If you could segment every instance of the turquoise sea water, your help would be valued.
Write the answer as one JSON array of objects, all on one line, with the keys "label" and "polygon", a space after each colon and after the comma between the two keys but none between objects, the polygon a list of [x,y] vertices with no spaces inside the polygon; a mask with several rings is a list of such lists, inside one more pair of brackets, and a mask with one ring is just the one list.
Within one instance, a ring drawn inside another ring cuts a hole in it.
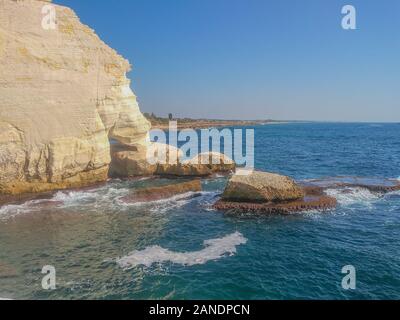
[{"label": "turquoise sea water", "polygon": [[[58,192],[53,198],[0,208],[0,298],[50,299],[400,299],[400,192],[394,192],[384,195],[375,194],[361,188],[331,189],[327,192],[338,199],[338,208],[325,213],[315,212],[289,216],[237,216],[215,211],[209,208],[223,189],[226,177],[203,180],[204,191],[200,197],[178,197],[158,202],[126,205],[119,199],[139,186],[161,183],[153,180],[125,181],[114,180],[103,186],[87,190]],[[256,127],[256,168],[289,175],[299,180],[343,176],[372,178],[376,180],[387,178],[397,179],[400,175],[400,124],[352,124],[294,123]],[[44,265],[52,265],[56,268],[57,290],[45,292],[41,287],[41,270]],[[353,265],[357,271],[357,290],[343,291],[341,268],[346,265]]]}]

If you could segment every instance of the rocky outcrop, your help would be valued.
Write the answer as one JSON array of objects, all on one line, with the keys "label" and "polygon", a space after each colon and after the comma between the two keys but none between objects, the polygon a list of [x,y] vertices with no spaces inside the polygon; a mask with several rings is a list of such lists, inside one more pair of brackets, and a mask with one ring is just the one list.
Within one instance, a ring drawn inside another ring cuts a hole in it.
[{"label": "rocky outcrop", "polygon": [[150,123],[142,116],[126,75],[130,68],[129,62],[99,39],[92,29],[81,23],[73,11],[69,8],[53,4],[56,11],[57,24],[55,29],[42,28],[44,2],[35,0],[1,0],[0,7],[0,194],[17,194],[27,192],[36,192],[82,186],[106,180],[111,159],[109,139],[114,139],[134,150],[146,148]]},{"label": "rocky outcrop", "polygon": [[296,200],[303,198],[305,194],[301,187],[296,184],[292,179],[288,177],[266,172],[255,171],[247,175],[235,175],[230,179],[222,196],[223,200],[250,202],[278,202]]},{"label": "rocky outcrop", "polygon": [[337,203],[336,199],[328,196],[324,194],[323,189],[317,186],[300,186],[295,181],[288,177],[270,173],[256,171],[248,175],[236,175],[231,178],[223,194],[221,199],[214,204],[213,208],[217,210],[242,213],[275,214],[287,214],[295,212],[300,212],[312,210],[324,210],[335,207]]},{"label": "rocky outcrop", "polygon": [[215,173],[229,173],[235,171],[236,165],[234,161],[223,154],[215,152],[209,152],[207,153],[203,153],[196,156],[191,159],[184,161],[180,161],[176,164],[164,164],[158,165],[156,172],[157,175],[166,176],[189,176],[204,177],[209,176]]},{"label": "rocky outcrop", "polygon": [[[166,161],[150,164],[146,156],[147,148],[128,148],[119,144],[113,144],[111,148],[112,160],[110,171],[111,176],[122,177],[146,176],[155,175],[173,177],[206,177],[216,173],[229,173],[235,170],[235,162],[223,154],[214,152],[206,153],[198,155],[189,160],[180,160],[183,155],[182,151],[172,146],[153,143],[154,150],[159,150],[166,153]],[[170,161],[170,154],[175,155],[175,161]]]},{"label": "rocky outcrop", "polygon": [[157,168],[157,164],[149,164],[146,157],[146,147],[140,146],[136,146],[132,147],[126,146],[119,144],[111,144],[111,157],[112,159],[110,167],[109,175],[112,177],[129,177],[146,176],[150,176],[154,174]]},{"label": "rocky outcrop", "polygon": [[176,183],[159,187],[145,188],[137,190],[131,194],[121,199],[123,202],[128,203],[142,202],[151,201],[155,201],[170,198],[174,196],[180,195],[191,192],[202,192],[202,186],[200,180],[193,180],[186,182]]}]

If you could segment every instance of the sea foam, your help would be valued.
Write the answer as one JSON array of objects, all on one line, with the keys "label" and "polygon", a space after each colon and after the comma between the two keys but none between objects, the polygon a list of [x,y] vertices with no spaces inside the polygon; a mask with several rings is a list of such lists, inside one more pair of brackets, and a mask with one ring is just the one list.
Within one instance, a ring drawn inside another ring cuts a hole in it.
[{"label": "sea foam", "polygon": [[38,206],[41,202],[46,200],[32,200],[21,204],[13,204],[7,205],[0,207],[0,220],[5,220],[16,217],[17,216],[21,214],[29,213],[34,212],[39,210]]},{"label": "sea foam", "polygon": [[84,205],[97,207],[95,206],[103,207],[112,206],[114,201],[128,194],[130,189],[124,188],[115,188],[108,186],[88,191],[61,191],[55,194],[52,200],[53,201],[62,203],[61,207],[65,207],[84,206]]},{"label": "sea foam", "polygon": [[199,251],[187,252],[176,252],[165,249],[159,246],[152,246],[140,251],[134,251],[126,256],[116,260],[117,264],[122,268],[126,270],[133,268],[140,265],[150,267],[152,264],[157,263],[171,262],[177,264],[188,266],[198,265],[207,263],[208,261],[220,259],[228,255],[234,255],[237,251],[236,247],[247,243],[247,239],[239,232],[235,232],[222,238],[212,239],[204,241],[205,248]]},{"label": "sea foam", "polygon": [[372,192],[364,188],[356,187],[352,188],[338,189],[330,189],[326,190],[327,195],[336,198],[339,204],[346,206],[356,204],[360,204],[369,205],[381,198],[379,195]]},{"label": "sea foam", "polygon": [[138,208],[145,207],[150,211],[156,213],[163,213],[168,212],[172,209],[180,208],[190,203],[194,202],[205,203],[207,204],[209,198],[213,198],[219,193],[213,192],[201,191],[203,192],[189,192],[182,194],[177,195],[164,199],[142,202],[131,202],[133,203],[125,202],[120,199],[116,200],[121,207],[133,208],[137,207]]}]

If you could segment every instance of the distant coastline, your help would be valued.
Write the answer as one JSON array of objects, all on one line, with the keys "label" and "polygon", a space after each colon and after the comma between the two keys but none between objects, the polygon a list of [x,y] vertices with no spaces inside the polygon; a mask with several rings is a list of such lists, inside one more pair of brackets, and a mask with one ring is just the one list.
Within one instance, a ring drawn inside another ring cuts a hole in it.
[{"label": "distant coastline", "polygon": [[284,124],[289,122],[285,121],[280,121],[268,119],[264,120],[235,120],[213,119],[204,119],[182,118],[176,118],[172,117],[168,118],[159,117],[153,114],[144,113],[145,117],[151,122],[152,129],[156,129],[167,130],[169,127],[169,120],[177,121],[178,129],[204,129],[216,127],[227,127],[250,126],[261,125],[280,124]]}]

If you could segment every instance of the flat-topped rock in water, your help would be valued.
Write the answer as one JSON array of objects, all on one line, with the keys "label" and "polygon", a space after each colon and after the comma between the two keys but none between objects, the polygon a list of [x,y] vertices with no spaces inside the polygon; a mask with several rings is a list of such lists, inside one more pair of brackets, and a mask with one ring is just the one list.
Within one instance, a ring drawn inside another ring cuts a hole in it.
[{"label": "flat-topped rock in water", "polygon": [[294,180],[288,177],[272,173],[256,171],[246,175],[235,175],[230,179],[222,196],[222,199],[227,201],[246,202],[278,202],[296,200],[303,198],[305,194],[301,187],[296,184]]},{"label": "flat-topped rock in water", "polygon": [[213,208],[217,210],[239,213],[271,214],[290,214],[303,212],[313,210],[319,210],[321,211],[335,208],[337,204],[337,200],[334,198],[323,194],[323,189],[315,187],[308,188],[307,187],[303,189],[305,196],[301,199],[289,201],[279,202],[253,203],[255,202],[239,202],[220,200],[213,205]]},{"label": "flat-topped rock in water", "polygon": [[129,177],[146,176],[150,176],[154,174],[157,168],[156,164],[152,165],[148,163],[146,156],[147,147],[137,146],[132,147],[119,144],[111,144],[111,160],[109,175],[112,177]]},{"label": "flat-topped rock in water", "polygon": [[201,181],[197,179],[196,180],[188,181],[187,182],[175,183],[168,185],[157,187],[153,187],[136,190],[131,194],[122,198],[121,200],[126,203],[145,202],[150,201],[154,201],[171,198],[171,197],[191,192],[201,192],[202,188]]}]

